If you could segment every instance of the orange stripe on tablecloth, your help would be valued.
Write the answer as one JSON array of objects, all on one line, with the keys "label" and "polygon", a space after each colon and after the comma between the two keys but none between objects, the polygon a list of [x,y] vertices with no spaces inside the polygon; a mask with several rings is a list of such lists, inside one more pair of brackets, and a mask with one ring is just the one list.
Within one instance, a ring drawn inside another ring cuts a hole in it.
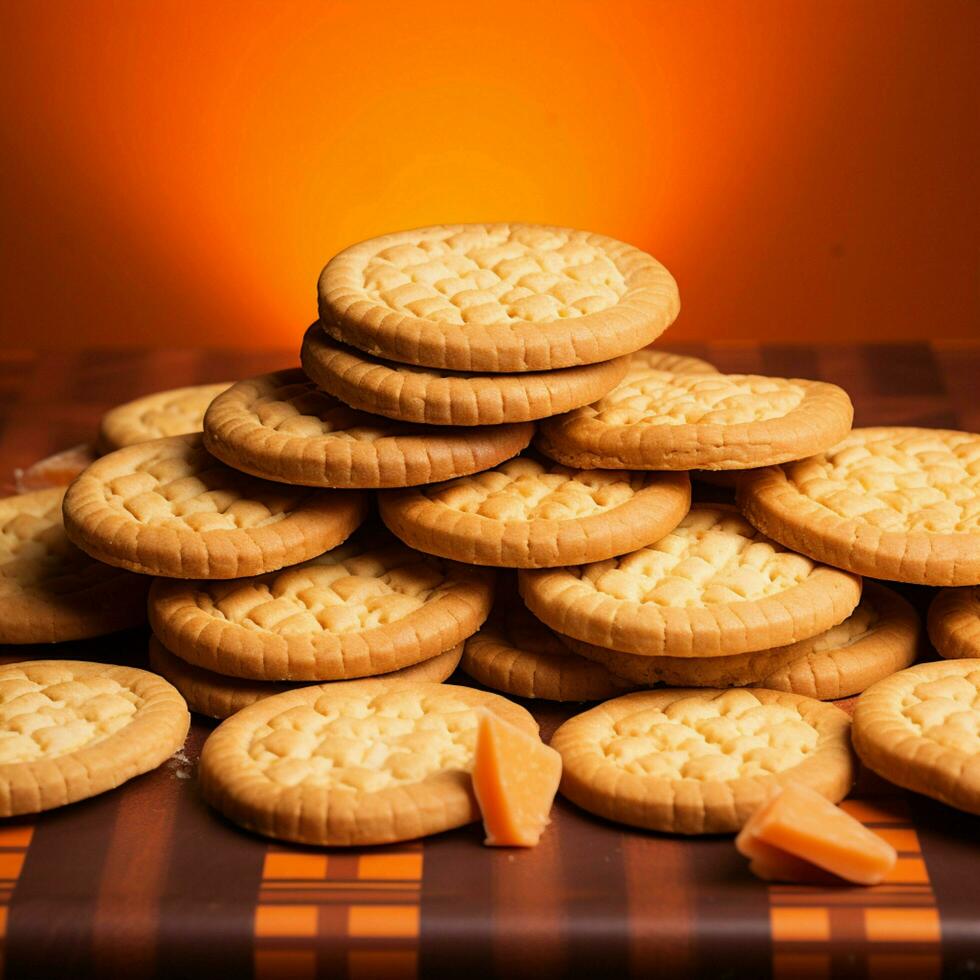
[{"label": "orange stripe on tablecloth", "polygon": [[360,856],[358,860],[358,877],[364,879],[391,879],[420,881],[422,872],[422,852],[415,853],[375,854]]},{"label": "orange stripe on tablecloth", "polygon": [[3,880],[0,884],[0,976],[3,976],[6,960],[6,951],[5,946],[7,934],[9,909],[16,887],[17,882],[23,869],[29,847],[34,835],[34,824],[19,824],[0,828],[0,847],[5,848],[0,853],[0,876]]},{"label": "orange stripe on tablecloth", "polygon": [[821,907],[772,907],[770,911],[770,924],[772,937],[775,942],[801,942],[828,941],[830,937],[830,919],[828,909]]},{"label": "orange stripe on tablecloth", "polygon": [[370,938],[415,938],[419,935],[420,911],[417,906],[399,905],[351,905],[348,910],[348,934],[353,937]]},{"label": "orange stripe on tablecloth", "polygon": [[327,855],[281,852],[268,852],[265,857],[262,876],[264,880],[273,879],[316,879],[321,880],[327,877],[328,861]]},{"label": "orange stripe on tablecloth", "polygon": [[935,908],[869,908],[864,910],[866,936],[872,942],[919,943],[939,943],[941,937],[939,911]]},{"label": "orange stripe on tablecloth", "polygon": [[282,937],[295,938],[315,936],[317,932],[318,909],[313,905],[257,905],[255,916],[255,935],[259,938],[278,938]]}]

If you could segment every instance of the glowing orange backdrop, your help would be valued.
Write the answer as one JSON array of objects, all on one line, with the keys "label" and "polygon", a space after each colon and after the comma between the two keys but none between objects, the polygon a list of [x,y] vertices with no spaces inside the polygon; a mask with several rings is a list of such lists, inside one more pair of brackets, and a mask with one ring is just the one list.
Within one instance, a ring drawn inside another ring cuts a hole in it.
[{"label": "glowing orange backdrop", "polygon": [[668,2],[243,2],[58,2],[2,4],[0,78],[3,344],[73,344],[282,346],[292,344],[315,313],[315,278],[325,259],[345,244],[383,231],[441,221],[517,218],[588,227],[648,248],[671,268],[680,283],[684,311],[669,336],[801,340],[970,336],[980,332],[978,181],[980,170],[980,5],[970,0],[672,0]]}]

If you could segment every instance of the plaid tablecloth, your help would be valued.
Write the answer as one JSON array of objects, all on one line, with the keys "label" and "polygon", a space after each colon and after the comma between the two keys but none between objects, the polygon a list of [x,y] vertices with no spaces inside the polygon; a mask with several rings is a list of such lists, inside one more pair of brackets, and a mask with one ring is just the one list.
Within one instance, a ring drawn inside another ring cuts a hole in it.
[{"label": "plaid tablecloth", "polygon": [[[560,800],[541,846],[529,851],[484,849],[478,825],[410,844],[357,850],[317,849],[277,844],[239,830],[208,809],[198,794],[194,765],[211,725],[196,719],[184,754],[114,792],[36,817],[0,822],[0,952],[5,977],[110,976],[307,978],[473,977],[496,973],[514,978],[663,976],[919,978],[980,973],[980,819],[901,791],[863,772],[849,807],[862,820],[885,833],[901,853],[894,874],[881,886],[863,889],[768,885],[751,877],[729,838],[684,839],[636,831],[599,820]],[[231,379],[295,363],[295,351],[252,353],[216,351],[38,353],[13,351],[0,356],[0,474],[12,485],[14,472],[55,451],[91,438],[103,410],[138,394],[182,384]],[[980,430],[980,344],[831,347],[664,345],[714,361],[723,370],[821,378],[847,387],[856,405],[856,424],[908,424]],[[145,666],[146,634],[140,631],[61,647],[0,648],[4,661],[62,655]],[[582,707],[527,704],[548,737],[556,725]],[[930,590],[904,589],[921,610]]]}]

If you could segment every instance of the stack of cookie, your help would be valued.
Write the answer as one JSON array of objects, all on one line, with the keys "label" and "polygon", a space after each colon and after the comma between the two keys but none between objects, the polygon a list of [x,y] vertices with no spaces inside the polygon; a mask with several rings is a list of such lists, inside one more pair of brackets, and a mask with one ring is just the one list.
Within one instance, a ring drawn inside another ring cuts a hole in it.
[{"label": "stack of cookie", "polygon": [[[861,576],[948,587],[980,585],[980,436],[931,430],[851,429],[853,409],[845,391],[825,382],[720,373],[704,361],[665,354],[648,346],[678,315],[678,291],[668,272],[648,254],[602,236],[548,227],[500,224],[430,228],[381,237],[347,249],[326,265],[319,282],[319,320],[304,334],[298,367],[218,386],[156,395],[109,413],[99,441],[106,454],[77,477],[64,498],[64,546],[101,576],[149,589],[152,663],[200,712],[219,718],[243,711],[205,758],[208,796],[236,819],[267,833],[325,843],[380,842],[456,826],[476,813],[447,770],[466,769],[477,727],[472,694],[433,693],[457,666],[492,690],[519,697],[608,702],[573,719],[556,742],[566,760],[565,793],[585,808],[639,826],[694,833],[738,829],[775,782],[795,779],[838,801],[850,786],[849,720],[838,708],[817,703],[852,696],[908,667],[917,657],[920,629],[916,613],[897,592]],[[929,628],[942,653],[977,657],[977,594],[961,590],[938,600]],[[691,477],[738,487],[735,502],[692,504]],[[398,820],[351,824],[350,807],[387,814],[397,787]],[[343,790],[347,819],[329,817],[330,770]],[[426,802],[434,779],[445,810],[434,819]],[[508,716],[507,702],[486,693],[480,708]],[[121,604],[105,629],[131,623]],[[382,677],[381,686],[333,683]]]}]

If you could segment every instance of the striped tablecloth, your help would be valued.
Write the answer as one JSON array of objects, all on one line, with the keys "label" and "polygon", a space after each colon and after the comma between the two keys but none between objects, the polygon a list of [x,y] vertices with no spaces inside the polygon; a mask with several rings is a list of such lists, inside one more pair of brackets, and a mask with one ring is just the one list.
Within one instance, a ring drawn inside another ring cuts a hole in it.
[{"label": "striped tablecloth", "polygon": [[[896,789],[864,773],[849,806],[854,814],[889,837],[901,854],[889,881],[870,889],[768,885],[752,878],[729,838],[682,839],[634,831],[593,818],[561,800],[541,845],[530,851],[488,850],[476,825],[416,843],[358,850],[314,849],[272,843],[239,830],[210,811],[199,798],[193,769],[210,725],[196,720],[184,754],[117,791],[38,817],[0,822],[0,960],[5,977],[111,976],[307,978],[473,977],[496,973],[513,978],[662,976],[920,978],[980,972],[980,820]],[[0,355],[0,474],[12,485],[14,470],[91,437],[102,412],[113,404],[162,387],[235,378],[295,363],[295,352],[186,351],[46,353],[9,351]],[[820,378],[844,385],[856,403],[856,424],[908,424],[980,430],[980,343],[973,345],[802,346],[664,345],[714,361],[722,370]],[[146,634],[135,632],[56,648],[0,648],[4,661],[56,655],[144,665]],[[578,707],[529,704],[546,736]],[[905,593],[922,609],[930,590],[908,589]]]}]

